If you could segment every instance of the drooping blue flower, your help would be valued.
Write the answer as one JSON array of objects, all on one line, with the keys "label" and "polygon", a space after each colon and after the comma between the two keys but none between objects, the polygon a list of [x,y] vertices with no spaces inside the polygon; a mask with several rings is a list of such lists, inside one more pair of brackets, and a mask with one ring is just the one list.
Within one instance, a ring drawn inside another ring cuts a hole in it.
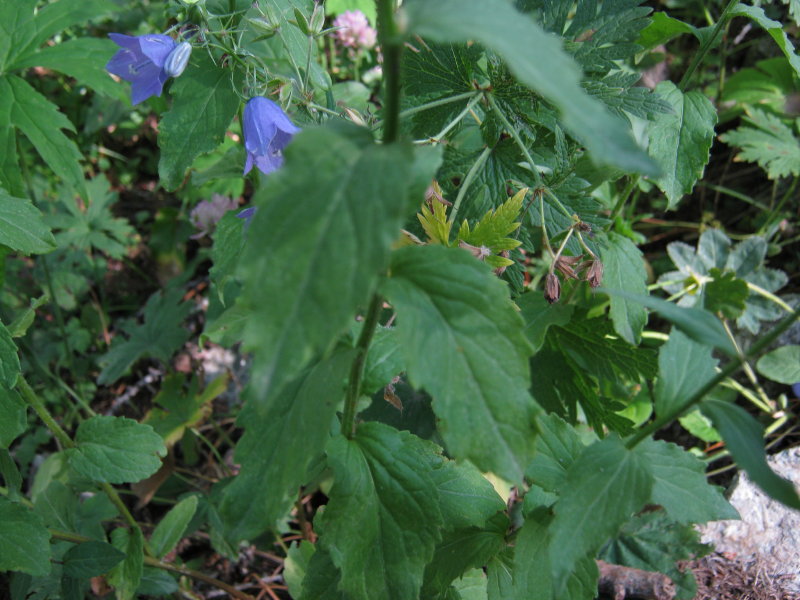
[{"label": "drooping blue flower", "polygon": [[122,48],[109,61],[106,66],[106,70],[132,83],[132,103],[136,105],[152,96],[159,96],[162,92],[164,84],[170,75],[164,67],[171,54],[179,45],[171,37],[161,34],[151,34],[140,36],[130,36],[122,34],[110,33],[109,37]]},{"label": "drooping blue flower", "polygon": [[279,168],[283,163],[282,151],[292,138],[300,129],[292,124],[288,117],[278,105],[269,99],[260,96],[251,98],[245,106],[243,120],[243,129],[245,145],[247,156],[244,174],[248,173],[254,165],[265,174],[269,173]]}]

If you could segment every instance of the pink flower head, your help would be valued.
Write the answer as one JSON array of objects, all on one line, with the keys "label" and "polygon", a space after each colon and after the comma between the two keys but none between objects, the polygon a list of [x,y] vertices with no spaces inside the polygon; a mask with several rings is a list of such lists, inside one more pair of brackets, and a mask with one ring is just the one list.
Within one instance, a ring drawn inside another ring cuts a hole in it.
[{"label": "pink flower head", "polygon": [[353,48],[363,48],[368,49],[374,47],[377,37],[377,31],[370,26],[366,17],[361,11],[356,10],[354,11],[347,11],[339,15],[334,21],[333,25],[338,28],[335,33],[337,39],[343,46]]}]

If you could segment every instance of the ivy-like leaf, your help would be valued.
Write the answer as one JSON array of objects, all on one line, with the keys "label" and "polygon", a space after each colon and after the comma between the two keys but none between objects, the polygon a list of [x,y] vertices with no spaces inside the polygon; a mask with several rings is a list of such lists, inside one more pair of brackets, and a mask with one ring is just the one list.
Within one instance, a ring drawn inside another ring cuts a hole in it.
[{"label": "ivy-like leaf", "polygon": [[321,532],[320,543],[341,571],[340,590],[354,600],[410,600],[418,598],[425,566],[432,558],[435,545],[441,537],[442,516],[438,503],[438,492],[432,476],[433,469],[426,456],[427,447],[410,434],[373,422],[360,425],[352,441],[340,436],[331,440],[327,450],[329,463],[333,470],[334,482],[326,509],[317,525]]},{"label": "ivy-like leaf", "polygon": [[160,120],[158,141],[161,152],[159,164],[159,173],[162,185],[168,190],[176,190],[182,182],[186,171],[200,154],[214,150],[222,141],[226,131],[241,104],[236,91],[240,82],[231,79],[233,71],[217,67],[204,53],[194,53],[186,70],[173,85],[170,93],[174,99],[172,107]]},{"label": "ivy-like leaf", "polygon": [[715,107],[707,97],[698,91],[683,92],[670,81],[662,81],[654,91],[672,105],[673,113],[657,113],[652,120],[648,122],[647,130],[650,140],[649,152],[651,157],[658,163],[664,173],[661,177],[656,178],[655,182],[667,197],[669,209],[675,208],[682,197],[691,192],[697,180],[702,176],[705,166],[708,162],[710,148],[713,141],[717,114]]},{"label": "ivy-like leaf", "polygon": [[400,249],[393,254],[391,276],[383,291],[398,312],[398,336],[402,346],[411,383],[428,391],[433,396],[433,408],[440,420],[439,430],[451,454],[460,459],[469,459],[483,470],[490,470],[512,481],[519,481],[532,452],[533,420],[538,408],[528,392],[529,374],[527,358],[532,352],[522,333],[522,320],[511,303],[506,289],[487,267],[464,250],[437,246],[417,246]]},{"label": "ivy-like leaf", "polygon": [[[791,175],[800,175],[800,143],[793,130],[786,125],[775,115],[753,108],[744,119],[745,124],[720,136],[720,140],[728,144],[743,149],[735,158],[739,161],[755,162],[765,170],[770,179],[777,179]],[[798,120],[797,128],[800,128],[800,120]]]},{"label": "ivy-like leaf", "polygon": [[[352,352],[338,352],[329,359],[318,364],[276,393],[257,403],[249,401],[239,418],[246,430],[236,449],[236,460],[242,464],[241,472],[224,490],[221,512],[226,524],[226,537],[231,540],[252,539],[261,533],[276,526],[276,522],[288,512],[297,496],[297,489],[305,483],[310,475],[309,469],[322,455],[337,407],[344,395],[344,382],[352,356]],[[258,382],[253,382],[246,393],[251,396],[260,389]]]},{"label": "ivy-like leaf", "polygon": [[161,459],[166,453],[166,449],[160,436],[150,427],[124,417],[102,416],[95,416],[83,422],[78,428],[75,438],[76,447],[66,451],[71,466],[82,475],[94,481],[114,483],[137,482],[155,473],[161,466]]}]

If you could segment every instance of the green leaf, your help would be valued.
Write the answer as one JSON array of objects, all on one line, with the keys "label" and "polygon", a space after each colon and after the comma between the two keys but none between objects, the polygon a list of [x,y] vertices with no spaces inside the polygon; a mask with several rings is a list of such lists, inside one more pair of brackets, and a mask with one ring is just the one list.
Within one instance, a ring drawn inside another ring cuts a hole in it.
[{"label": "green leaf", "polygon": [[755,6],[751,6],[740,3],[729,13],[731,17],[740,16],[747,17],[765,30],[773,39],[788,60],[797,75],[800,76],[800,57],[795,53],[795,49],[787,34],[783,29],[783,25],[778,21],[773,20],[767,17],[763,8]]},{"label": "green leaf", "polygon": [[492,558],[489,562],[486,567],[488,579],[487,590],[489,600],[508,600],[513,598],[514,591],[513,584],[513,557],[512,548],[506,546],[506,549]]},{"label": "green leaf", "polygon": [[550,304],[541,293],[527,292],[515,300],[525,321],[524,333],[536,353],[544,343],[547,330],[554,325],[562,326],[568,324],[574,309],[574,305],[561,303]]},{"label": "green leaf", "polygon": [[740,518],[738,513],[723,496],[721,488],[709,484],[705,473],[706,465],[700,460],[675,444],[649,439],[637,446],[636,450],[643,459],[653,479],[651,502],[662,506],[673,521],[680,523],[702,523],[713,520],[734,519]]},{"label": "green leaf", "polygon": [[452,588],[457,596],[460,600],[487,600],[487,578],[481,567],[470,570],[458,579],[453,582]]},{"label": "green leaf", "polygon": [[624,523],[650,499],[653,480],[643,460],[636,453],[629,451],[617,437],[609,437],[585,448],[582,454],[568,469],[561,496],[553,508],[555,515],[550,528],[552,537],[549,553],[557,591],[564,591],[570,573],[579,560],[593,556],[607,538],[613,536]]},{"label": "green leaf", "polygon": [[393,378],[405,370],[405,364],[401,355],[402,350],[397,339],[396,329],[380,327],[376,330],[368,350],[365,365],[365,369],[361,392],[364,395],[371,395],[383,387],[391,383]]},{"label": "green leaf", "polygon": [[0,244],[6,245],[15,251],[27,254],[39,254],[52,251],[56,246],[55,240],[49,228],[44,223],[41,212],[28,200],[10,196],[0,189]]},{"label": "green leaf", "polygon": [[694,341],[676,329],[672,329],[667,342],[659,350],[659,376],[655,389],[655,410],[659,416],[670,414],[715,376],[715,368],[718,362],[712,356],[712,350],[710,346]]},{"label": "green leaf", "polygon": [[261,374],[254,370],[253,381],[247,391],[248,401],[238,420],[245,428],[245,433],[236,448],[236,460],[241,463],[241,472],[224,490],[221,512],[227,526],[226,537],[233,540],[253,539],[265,530],[275,528],[276,522],[287,514],[297,497],[298,488],[307,482],[313,465],[321,457],[335,416],[335,412],[344,395],[344,383],[352,357],[352,351],[336,352],[331,358],[318,364],[277,392],[272,392],[262,399],[259,395]]},{"label": "green leaf", "polygon": [[110,544],[98,541],[90,541],[75,545],[64,554],[64,560],[63,571],[65,575],[76,578],[90,578],[104,574],[119,563],[125,558],[125,554]]},{"label": "green leaf", "polygon": [[292,543],[289,548],[284,563],[283,577],[288,588],[289,593],[292,598],[300,599],[302,594],[302,588],[303,580],[308,571],[309,563],[315,551],[315,546],[306,540],[302,540],[298,543]]},{"label": "green leaf", "polygon": [[203,53],[195,52],[184,73],[173,84],[170,94],[173,99],[172,107],[162,118],[159,124],[158,142],[161,153],[159,164],[159,175],[166,190],[175,190],[181,185],[186,171],[200,154],[212,151],[222,142],[227,129],[238,110],[241,102],[235,90],[240,86],[240,81],[232,79],[231,70],[218,67]]},{"label": "green leaf", "polygon": [[144,324],[125,328],[130,337],[127,341],[116,344],[99,361],[106,366],[97,378],[100,385],[115,382],[139,359],[145,356],[152,356],[165,362],[169,361],[175,351],[179,349],[189,337],[189,332],[180,325],[192,309],[191,302],[181,302],[183,293],[180,289],[174,289],[164,293],[160,291],[153,294],[148,300],[144,308]]},{"label": "green leaf", "polygon": [[46,47],[39,51],[28,55],[15,63],[15,68],[42,67],[60,72],[73,78],[99,92],[117,100],[124,101],[127,95],[126,88],[113,80],[105,69],[106,62],[119,48],[115,43],[108,39],[90,38],[77,38],[51,46]]},{"label": "green leaf", "polygon": [[102,416],[95,416],[79,424],[75,437],[76,447],[67,451],[71,466],[80,474],[94,481],[113,483],[137,482],[155,473],[161,466],[160,456],[164,456],[166,452],[162,439],[151,427],[124,417]]},{"label": "green leaf", "polygon": [[403,348],[409,378],[413,386],[425,388],[433,398],[433,408],[440,420],[438,427],[450,453],[458,459],[468,459],[485,472],[490,470],[511,481],[520,481],[532,451],[533,419],[539,409],[528,392],[530,376],[527,359],[531,352],[522,332],[522,320],[509,299],[506,287],[486,266],[464,250],[439,246],[414,246],[394,252],[390,277],[383,291],[398,313],[398,336]]},{"label": "green leaf", "polygon": [[35,496],[34,505],[34,510],[42,519],[45,525],[65,531],[73,531],[77,530],[76,515],[79,507],[77,498],[74,492],[58,479],[53,479],[42,492]]},{"label": "green leaf", "polygon": [[36,514],[22,506],[0,496],[0,571],[19,571],[36,576],[43,576],[50,573],[50,534]]},{"label": "green leaf", "polygon": [[[565,127],[578,139],[585,144],[597,162],[615,165],[627,170],[655,174],[658,168],[635,143],[625,122],[614,116],[598,101],[587,95],[580,86],[580,68],[561,48],[558,39],[542,29],[531,19],[522,15],[504,0],[440,0],[436,2],[417,0],[403,4],[408,13],[408,31],[436,42],[451,43],[475,41],[493,50],[505,60],[510,70],[522,82],[551,102],[560,110]],[[548,56],[546,61],[541,60],[541,56]]]},{"label": "green leaf", "polygon": [[12,338],[16,338],[23,337],[33,323],[36,314],[36,310],[45,304],[50,300],[48,295],[44,294],[38,298],[32,298],[28,307],[12,321],[8,328],[10,334]]},{"label": "green leaf", "polygon": [[20,373],[20,364],[16,346],[12,338],[10,332],[0,320],[0,388],[5,388],[9,390],[16,386],[17,378]]},{"label": "green leaf", "polygon": [[699,39],[698,32],[699,30],[694,26],[674,18],[670,17],[664,11],[658,11],[653,14],[649,24],[645,28],[641,30],[637,43],[646,51],[654,49],[685,33],[690,33]]},{"label": "green leaf", "polygon": [[702,411],[712,422],[721,435],[726,445],[739,467],[746,471],[751,480],[769,496],[792,508],[800,509],[800,499],[792,483],[776,474],[767,464],[763,438],[764,428],[742,408],[732,403],[710,398],[703,401],[700,405]]},{"label": "green leaf", "polygon": [[755,162],[765,170],[769,178],[775,180],[792,175],[800,175],[800,140],[795,136],[795,132],[776,116],[758,109],[752,109],[744,119],[745,124],[720,136],[720,140],[727,144],[741,148],[741,152],[734,159],[738,161]]},{"label": "green leaf", "polygon": [[[390,247],[397,237],[403,220],[422,198],[415,195],[418,174],[413,171],[415,153],[406,144],[374,145],[368,131],[356,127],[307,129],[296,136],[287,148],[284,168],[270,176],[256,198],[257,209],[246,238],[260,242],[247,244],[239,267],[246,285],[241,295],[254,312],[246,331],[246,348],[256,350],[256,368],[263,371],[265,386],[276,387],[301,371],[317,355],[329,349],[336,338],[346,330],[359,306],[366,304],[380,274],[387,265]],[[429,182],[439,163],[430,161],[421,177]]]},{"label": "green leaf", "polygon": [[554,414],[549,414],[538,419],[540,433],[536,440],[536,453],[526,471],[526,475],[532,483],[550,492],[559,492],[566,479],[568,470],[583,452],[585,447],[578,434],[571,426]]},{"label": "green leaf", "polygon": [[[74,142],[61,133],[61,128],[75,132],[74,126],[58,108],[21,78],[8,74],[0,80],[0,103],[10,103],[11,122],[28,138],[46,164],[61,178],[79,192],[85,195],[84,178],[80,163],[82,157]],[[0,106],[0,113],[4,112]]]},{"label": "green leaf", "polygon": [[[604,267],[603,283],[605,287],[615,290],[620,290],[634,294],[647,294],[647,275],[642,254],[632,241],[624,236],[609,231],[606,243],[601,243],[601,256]],[[640,304],[622,294],[610,294],[610,315],[616,332],[630,344],[638,344],[644,327],[647,322],[647,312]]]},{"label": "green leaf", "polygon": [[16,391],[7,389],[4,385],[0,384],[0,449],[5,449],[9,447],[13,441],[27,429],[27,404],[21,399]]},{"label": "green leaf", "polygon": [[746,280],[736,278],[734,274],[729,272],[724,273],[718,268],[712,268],[708,274],[714,279],[703,286],[703,307],[714,314],[721,313],[724,318],[731,319],[736,319],[742,315],[746,308],[746,301],[750,293]]},{"label": "green leaf", "polygon": [[157,525],[150,538],[150,545],[156,558],[162,558],[171,551],[183,536],[196,511],[198,500],[197,496],[190,496],[182,500],[171,509]]},{"label": "green leaf", "polygon": [[703,344],[714,346],[731,356],[735,356],[736,352],[721,323],[716,317],[707,311],[701,309],[680,307],[674,304],[658,298],[603,288],[602,291],[611,295],[617,295],[632,302],[638,303],[654,311],[677,327],[690,338]]},{"label": "green leaf", "polygon": [[237,216],[236,211],[229,211],[219,221],[213,234],[214,241],[211,253],[211,257],[213,264],[209,273],[211,279],[217,287],[222,304],[227,306],[229,301],[224,294],[227,283],[235,278],[236,270],[245,242],[245,237],[243,233],[245,221]]},{"label": "green leaf", "polygon": [[684,195],[690,193],[696,182],[702,175],[709,158],[709,151],[714,138],[714,128],[717,118],[716,108],[703,93],[697,91],[683,92],[670,81],[663,81],[656,87],[655,92],[667,101],[673,108],[674,113],[658,113],[647,123],[647,131],[650,140],[649,151],[650,155],[659,165],[664,174],[653,180],[668,198],[668,209],[673,209]]},{"label": "green leaf", "polygon": [[790,385],[800,382],[800,345],[788,345],[776,349],[761,357],[756,364],[757,369],[759,373],[771,380],[780,383]]},{"label": "green leaf", "polygon": [[6,2],[0,3],[0,74],[8,71],[7,67],[11,65],[20,51],[29,41],[35,32],[36,28],[34,24],[34,11],[36,4],[36,0],[20,0],[16,2]]},{"label": "green leaf", "polygon": [[438,505],[438,494],[427,455],[429,445],[423,446],[418,438],[381,424],[372,422],[360,425],[352,441],[337,435],[327,446],[328,459],[334,475],[334,484],[329,495],[330,500],[317,526],[321,532],[320,543],[341,571],[340,590],[354,600],[417,599],[425,566],[432,557],[443,519]]},{"label": "green leaf", "polygon": [[140,529],[136,526],[130,530],[119,527],[111,531],[111,539],[114,547],[125,554],[124,560],[112,569],[107,579],[116,590],[116,596],[118,600],[132,600],[135,596],[143,574],[144,548],[144,539]]}]

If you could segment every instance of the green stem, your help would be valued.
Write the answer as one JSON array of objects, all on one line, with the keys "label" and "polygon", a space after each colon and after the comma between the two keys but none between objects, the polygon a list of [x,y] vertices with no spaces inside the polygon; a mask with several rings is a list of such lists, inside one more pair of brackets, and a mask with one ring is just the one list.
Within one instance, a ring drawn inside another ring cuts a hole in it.
[{"label": "green stem", "polygon": [[351,365],[343,415],[341,427],[342,434],[349,438],[353,436],[355,429],[356,406],[359,399],[367,354],[372,338],[377,327],[384,300],[376,292],[373,296],[363,323],[361,331],[356,346],[356,354]]},{"label": "green stem", "polygon": [[443,137],[451,130],[471,111],[475,104],[481,100],[482,96],[481,94],[476,94],[468,103],[465,108],[438,133],[427,140],[421,140],[425,143],[433,142],[436,143],[440,142]]},{"label": "green stem", "polygon": [[449,216],[448,221],[449,223],[453,223],[461,204],[472,181],[483,166],[488,158],[492,150],[490,147],[486,147],[469,170],[464,180],[461,184],[455,201]]},{"label": "green stem", "polygon": [[728,21],[728,16],[730,12],[739,0],[729,0],[722,13],[717,21],[711,34],[701,46],[680,81],[678,87],[681,91],[685,90],[693,74],[704,60],[706,56],[715,43],[722,29]]},{"label": "green stem", "polygon": [[492,94],[487,94],[486,96],[492,109],[508,131],[512,137],[528,163],[529,169],[533,175],[536,187],[540,187],[543,185],[541,176],[536,167],[535,161],[533,159],[515,127],[510,123],[505,115],[497,104]]},{"label": "green stem", "polygon": [[70,437],[55,420],[42,401],[30,386],[24,377],[20,374],[17,380],[17,387],[21,392],[24,398],[30,405],[43,422],[59,441],[64,448],[72,448],[76,445]]},{"label": "green stem", "polygon": [[779,297],[764,289],[757,285],[750,282],[746,282],[748,289],[770,300],[782,308],[787,312],[790,313],[794,312],[791,306],[790,306],[783,300]]},{"label": "green stem", "polygon": [[758,355],[794,323],[800,316],[800,311],[796,311],[785,318],[774,328],[757,342],[745,353],[728,363],[716,376],[695,392],[692,396],[677,407],[656,419],[647,426],[640,430],[626,441],[626,447],[631,449],[654,433],[681,416],[702,400],[704,396],[738,370],[745,361]]},{"label": "green stem", "polygon": [[569,212],[569,211],[561,202],[557,197],[550,189],[545,187],[544,192],[550,200],[552,200],[563,214],[571,219],[574,219],[575,215]]},{"label": "green stem", "polygon": [[639,181],[639,175],[631,176],[626,187],[618,199],[612,211],[609,223],[606,228],[607,232],[613,227],[616,220],[621,213],[631,194]]},{"label": "green stem", "polygon": [[383,113],[384,117],[383,140],[385,144],[395,141],[399,135],[399,123],[401,84],[401,59],[403,48],[403,40],[394,18],[394,2],[390,0],[377,0],[378,35],[384,58],[383,68],[385,89]]},{"label": "green stem", "polygon": [[[476,95],[474,91],[468,91],[452,96],[440,99],[419,105],[405,110],[399,113],[399,118],[405,118],[413,115],[419,112],[460,101],[464,99],[471,98]],[[378,121],[372,128],[377,128],[383,125],[383,121]]]}]

